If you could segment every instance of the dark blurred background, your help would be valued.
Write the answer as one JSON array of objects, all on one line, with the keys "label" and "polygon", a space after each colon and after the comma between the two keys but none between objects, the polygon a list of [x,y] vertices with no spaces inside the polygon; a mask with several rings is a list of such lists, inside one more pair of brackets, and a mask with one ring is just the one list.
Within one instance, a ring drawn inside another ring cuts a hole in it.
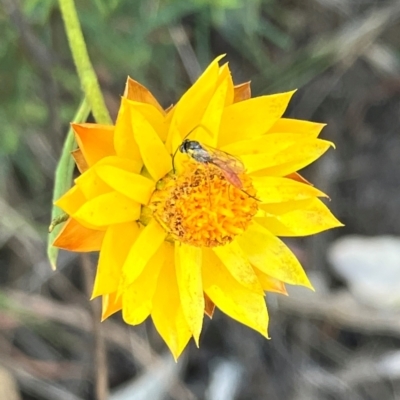
[{"label": "dark blurred background", "polygon": [[400,0],[80,0],[76,2],[87,45],[111,114],[115,119],[127,74],[146,85],[166,107],[175,102],[215,56],[226,52],[235,83],[252,80],[253,96],[299,88],[286,116],[328,123],[321,136],[335,142],[337,147],[303,173],[307,178],[331,196],[330,208],[346,226],[314,237],[286,241],[301,260],[316,288],[316,293],[290,287],[290,297],[267,296],[271,316],[270,341],[217,312],[212,322],[206,321],[199,351],[191,342],[176,365],[150,323],[134,328],[122,324],[119,314],[99,325],[97,301],[88,302],[96,256],[82,257],[75,254],[60,253],[58,272],[52,272],[46,257],[46,231],[49,223],[54,172],[68,127],[82,96],[56,0],[0,0],[0,400],[81,400],[96,399],[96,378],[108,375],[111,400],[203,399],[208,400],[320,400],[400,399],[400,240],[396,237],[400,232]]}]

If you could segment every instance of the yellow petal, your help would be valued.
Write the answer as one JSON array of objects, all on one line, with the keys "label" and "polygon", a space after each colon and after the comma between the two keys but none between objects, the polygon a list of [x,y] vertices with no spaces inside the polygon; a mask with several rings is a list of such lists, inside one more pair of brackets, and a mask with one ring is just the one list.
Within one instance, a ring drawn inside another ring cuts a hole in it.
[{"label": "yellow petal", "polygon": [[101,159],[107,156],[114,155],[115,151],[113,142],[114,132],[114,126],[101,125],[99,124],[85,123],[83,124],[71,124],[72,128],[74,129],[77,142],[80,149],[88,166],[91,166]]},{"label": "yellow petal", "polygon": [[71,216],[80,222],[82,225],[90,227],[104,227],[109,225],[139,220],[141,208],[140,204],[115,191],[114,191],[109,193],[103,194],[88,201],[77,211]]},{"label": "yellow petal", "polygon": [[235,142],[222,147],[222,150],[230,154],[238,156],[244,155],[263,154],[265,158],[269,159],[298,143],[303,143],[304,140],[313,140],[315,135],[312,133],[297,134],[299,133],[271,133],[251,139]]},{"label": "yellow petal", "polygon": [[281,152],[274,154],[264,155],[266,154],[244,155],[240,157],[245,166],[248,173],[259,172],[259,175],[265,175],[284,176],[296,171],[310,164],[317,159],[331,147],[332,143],[324,140],[316,139],[317,140],[305,141],[301,141]]},{"label": "yellow petal", "polygon": [[199,338],[202,328],[203,318],[205,305],[202,284],[201,270],[202,262],[202,252],[201,248],[183,244],[175,246],[176,255],[175,257],[177,281],[181,300],[182,308],[189,327],[198,347]]},{"label": "yellow petal", "polygon": [[[240,284],[253,291],[262,295],[263,294],[263,290],[253,269],[246,255],[239,246],[237,242],[233,241],[232,243],[221,246],[215,247],[212,249],[219,259],[225,266],[229,272]],[[206,267],[210,268],[212,266],[208,265]]]},{"label": "yellow petal", "polygon": [[143,160],[143,162],[152,178],[157,181],[166,175],[172,168],[171,156],[168,153],[165,146],[156,132],[151,125],[140,112],[132,108],[131,110],[132,124],[135,139],[139,146],[140,153]]},{"label": "yellow petal", "polygon": [[220,67],[219,71],[219,75],[217,83],[217,88],[223,81],[227,81],[227,87],[225,101],[225,107],[229,106],[229,105],[233,104],[234,100],[235,93],[235,89],[230,69],[229,70],[229,65],[230,64],[226,63]]},{"label": "yellow petal", "polygon": [[146,205],[148,202],[155,188],[155,183],[151,180],[141,175],[129,172],[122,169],[106,165],[102,165],[93,167],[100,178],[112,188],[122,194],[139,203]]},{"label": "yellow petal", "polygon": [[130,107],[126,98],[122,98],[120,107],[115,127],[114,134],[114,145],[117,156],[141,162],[141,157],[138,145],[133,135],[131,119]]},{"label": "yellow petal", "polygon": [[118,311],[122,309],[122,303],[121,299],[117,299],[116,297],[116,293],[110,293],[112,294],[107,294],[102,296],[102,315],[101,320],[103,321]]},{"label": "yellow petal", "polygon": [[201,120],[201,126],[206,129],[197,129],[193,137],[200,142],[210,146],[216,147],[218,139],[218,134],[222,115],[227,99],[227,95],[229,84],[231,83],[229,79],[230,75],[224,74],[224,78],[218,83],[215,91],[207,107]]},{"label": "yellow petal", "polygon": [[252,183],[256,191],[256,197],[263,203],[278,203],[288,201],[307,199],[320,196],[321,197],[327,197],[325,194],[314,187],[288,178],[265,176],[263,177],[256,177],[252,178]]},{"label": "yellow petal", "polygon": [[53,246],[66,250],[73,251],[86,252],[99,251],[101,247],[105,232],[104,230],[95,230],[86,228],[70,217],[65,223],[53,243]]},{"label": "yellow petal", "polygon": [[165,245],[163,244],[150,259],[142,272],[134,282],[126,288],[122,295],[123,311],[122,315],[125,322],[132,325],[136,325],[141,323],[151,314],[153,299],[157,284],[157,282],[161,268],[165,260]]},{"label": "yellow petal", "polygon": [[155,219],[152,219],[147,226],[144,227],[139,236],[132,246],[123,267],[123,274],[122,287],[119,289],[122,294],[126,288],[137,279],[142,272],[145,266],[161,246],[167,234],[165,230],[161,227]]},{"label": "yellow petal", "polygon": [[307,199],[287,201],[276,203],[265,203],[259,205],[259,209],[256,215],[256,217],[260,218],[281,215],[294,211],[307,209],[309,206],[313,198],[309,198]]},{"label": "yellow petal", "polygon": [[[175,135],[175,131],[177,131],[181,139],[197,126],[199,125],[206,109],[214,93],[217,83],[219,75],[219,68],[218,61],[224,56],[219,56],[212,62],[198,79],[183,95],[177,104],[174,108],[168,136]],[[167,139],[167,143],[170,143],[170,139]]]},{"label": "yellow petal", "polygon": [[74,180],[76,185],[81,191],[84,195],[87,200],[94,198],[101,195],[112,191],[112,188],[103,181],[96,173],[94,168],[90,168]]},{"label": "yellow petal", "polygon": [[86,199],[84,195],[79,187],[75,185],[70,189],[59,199],[54,204],[59,207],[69,215],[71,215],[77,211],[86,201]]},{"label": "yellow petal", "polygon": [[207,248],[203,250],[203,288],[207,295],[219,309],[232,318],[246,325],[262,334],[263,336],[268,337],[267,331],[268,327],[268,314],[263,294],[258,294],[242,285],[235,279],[232,276],[222,264],[211,249]]},{"label": "yellow petal", "polygon": [[249,228],[245,232],[244,234],[237,238],[238,242],[252,264],[266,274],[283,282],[296,285],[301,285],[312,289],[312,286],[299,262],[294,255],[284,243],[265,228],[259,224],[253,221]]},{"label": "yellow petal", "polygon": [[240,101],[246,100],[250,98],[251,98],[251,89],[250,82],[246,82],[241,84],[234,86],[234,98],[233,102],[236,103]]},{"label": "yellow petal", "polygon": [[315,139],[319,135],[321,131],[327,124],[322,123],[318,123],[309,121],[292,119],[285,118],[281,118],[270,128],[269,133],[280,132],[295,132],[301,134],[313,134]]},{"label": "yellow petal", "polygon": [[152,319],[157,330],[169,348],[176,360],[186,346],[192,335],[192,334],[183,312],[177,281],[174,259],[174,252],[173,245],[166,243],[167,248],[166,255],[166,260],[163,266],[158,279],[156,291],[153,298],[153,306],[151,314]]},{"label": "yellow petal", "polygon": [[264,218],[260,218],[259,222],[275,235],[280,236],[305,236],[314,234],[336,227],[344,226],[341,222],[337,220],[325,205],[318,199],[310,199],[297,204],[298,208],[280,215],[271,215]]},{"label": "yellow petal", "polygon": [[109,294],[117,291],[122,274],[122,268],[133,242],[136,240],[139,234],[139,228],[137,222],[128,222],[128,223],[112,225],[107,228],[100,253],[96,276],[92,296],[94,298],[100,295]]},{"label": "yellow petal", "polygon": [[290,92],[258,97],[236,103],[226,108],[225,109],[222,117],[219,137],[218,148],[237,141],[249,139],[265,134],[282,115],[286,109],[291,97],[295,91]]},{"label": "yellow petal", "polygon": [[143,165],[142,161],[133,160],[116,156],[110,156],[104,158],[95,164],[94,168],[103,165],[111,166],[125,170],[129,172],[136,173],[140,173]]},{"label": "yellow petal", "polygon": [[133,79],[128,77],[126,84],[124,95],[127,98],[134,101],[149,104],[153,106],[162,114],[165,114],[163,109],[156,99],[148,89]]},{"label": "yellow petal", "polygon": [[127,105],[129,105],[130,109],[134,109],[142,114],[144,117],[150,124],[159,136],[162,141],[165,142],[167,135],[167,130],[168,126],[164,122],[165,120],[164,113],[159,111],[157,108],[152,105],[138,102],[132,101],[127,100]]}]

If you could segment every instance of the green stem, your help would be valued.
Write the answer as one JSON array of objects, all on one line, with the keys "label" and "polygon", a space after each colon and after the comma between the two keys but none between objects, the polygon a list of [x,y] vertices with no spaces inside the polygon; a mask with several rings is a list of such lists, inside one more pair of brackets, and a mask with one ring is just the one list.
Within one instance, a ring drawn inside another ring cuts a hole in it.
[{"label": "green stem", "polygon": [[103,124],[112,124],[110,116],[105,104],[103,96],[94,70],[89,58],[85,42],[79,21],[75,5],[74,0],[59,0],[59,5],[65,25],[66,32],[73,58],[75,63],[82,88],[90,105],[94,117],[97,122]]},{"label": "green stem", "polygon": [[[75,164],[71,156],[71,152],[76,148],[76,144],[73,130],[70,128],[63,147],[61,156],[56,169],[53,196],[53,202],[59,199],[70,188]],[[58,221],[65,218],[65,214],[61,209],[54,205],[53,204],[52,213],[51,232],[50,230],[48,237],[48,245],[47,252],[50,263],[53,269],[56,269],[56,265],[58,252],[58,248],[52,246],[53,241],[59,233],[63,225],[58,225]],[[90,112],[90,108],[86,99],[83,99],[77,112],[73,119],[73,122],[78,123],[85,122]]]}]

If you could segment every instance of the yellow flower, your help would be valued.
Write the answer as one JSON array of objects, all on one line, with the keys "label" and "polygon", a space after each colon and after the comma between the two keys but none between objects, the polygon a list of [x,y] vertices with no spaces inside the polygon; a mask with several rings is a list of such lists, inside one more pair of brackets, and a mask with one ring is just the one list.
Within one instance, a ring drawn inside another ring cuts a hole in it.
[{"label": "yellow flower", "polygon": [[[220,57],[213,61],[193,86],[186,92],[175,106],[164,110],[148,90],[132,79],[128,80],[115,126],[92,124],[73,125],[79,147],[74,156],[81,173],[74,185],[56,204],[70,216],[53,246],[73,251],[101,251],[92,297],[103,296],[103,320],[120,309],[126,323],[134,325],[142,323],[149,315],[176,359],[181,353],[192,336],[198,345],[204,314],[211,317],[215,306],[232,318],[254,329],[267,338],[268,316],[264,295],[266,291],[286,294],[285,283],[313,288],[299,262],[278,236],[304,236],[342,225],[318,198],[326,196],[306,181],[296,172],[321,156],[333,144],[317,138],[324,124],[281,118],[294,92],[250,98],[250,83],[234,86],[228,64],[219,66]],[[186,146],[180,147],[186,135]]]}]

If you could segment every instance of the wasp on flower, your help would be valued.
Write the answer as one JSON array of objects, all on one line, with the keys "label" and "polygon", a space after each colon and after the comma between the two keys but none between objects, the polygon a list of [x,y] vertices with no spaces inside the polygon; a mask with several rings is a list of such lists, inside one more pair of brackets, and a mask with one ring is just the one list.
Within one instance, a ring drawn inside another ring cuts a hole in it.
[{"label": "wasp on flower", "polygon": [[202,128],[208,131],[204,126],[198,126],[188,133],[185,137],[183,141],[175,151],[172,157],[172,163],[173,173],[175,173],[174,159],[178,150],[182,153],[188,154],[191,158],[197,162],[205,164],[211,164],[219,168],[229,183],[250,197],[256,198],[243,190],[243,184],[238,175],[245,173],[245,168],[242,162],[236,157],[221,150],[216,149],[201,143],[195,140],[191,140],[187,138],[195,129]]}]

